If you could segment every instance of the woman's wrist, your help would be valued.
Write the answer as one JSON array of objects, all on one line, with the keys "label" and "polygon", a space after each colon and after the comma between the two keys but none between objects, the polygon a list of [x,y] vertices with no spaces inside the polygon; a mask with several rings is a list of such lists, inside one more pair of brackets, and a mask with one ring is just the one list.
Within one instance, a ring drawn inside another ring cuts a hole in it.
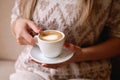
[{"label": "woman's wrist", "polygon": [[90,52],[89,48],[81,48],[81,50],[77,53],[74,54],[76,55],[75,62],[87,61],[90,60],[89,54],[91,54],[91,50]]},{"label": "woman's wrist", "polygon": [[83,57],[84,53],[83,47],[82,49],[81,47],[79,51],[75,51],[74,53],[73,60],[75,62],[79,62],[83,61]]}]

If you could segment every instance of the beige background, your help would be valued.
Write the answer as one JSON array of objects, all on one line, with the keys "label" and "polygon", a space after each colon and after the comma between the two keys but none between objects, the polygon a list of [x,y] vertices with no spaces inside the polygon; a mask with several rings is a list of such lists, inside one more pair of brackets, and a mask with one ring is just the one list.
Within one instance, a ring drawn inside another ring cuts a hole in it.
[{"label": "beige background", "polygon": [[19,55],[22,48],[19,44],[16,43],[16,41],[11,32],[10,23],[10,18],[11,12],[14,2],[14,0],[0,0],[0,59],[5,59],[3,58],[12,59],[13,60],[17,58],[18,54]]}]

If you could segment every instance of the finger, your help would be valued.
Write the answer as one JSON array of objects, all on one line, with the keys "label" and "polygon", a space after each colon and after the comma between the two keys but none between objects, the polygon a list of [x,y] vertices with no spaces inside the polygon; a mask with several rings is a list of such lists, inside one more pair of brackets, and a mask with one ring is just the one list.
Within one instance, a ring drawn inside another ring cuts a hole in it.
[{"label": "finger", "polygon": [[31,36],[32,34],[32,38],[33,37],[38,34],[31,29],[29,28],[26,30],[28,31]]},{"label": "finger", "polygon": [[23,31],[23,38],[28,42],[29,42],[30,45],[35,45],[35,42],[33,38],[27,31]]},{"label": "finger", "polygon": [[41,64],[41,66],[49,68],[57,69],[59,67],[56,63],[56,65],[52,64],[43,64],[45,63]]},{"label": "finger", "polygon": [[38,42],[37,38],[33,37],[35,38],[33,38],[36,44]]},{"label": "finger", "polygon": [[79,50],[82,49],[78,46],[74,45],[70,43],[64,43],[64,46],[70,50],[73,51]]},{"label": "finger", "polygon": [[17,43],[19,43],[21,45],[28,45],[30,43],[28,42],[22,37],[17,36]]},{"label": "finger", "polygon": [[28,45],[31,44],[24,39],[22,39],[18,41],[17,42],[21,45]]},{"label": "finger", "polygon": [[68,49],[72,51],[76,50],[75,49],[75,46],[73,44],[69,43],[64,43],[64,46]]},{"label": "finger", "polygon": [[29,27],[35,32],[38,33],[42,32],[41,31],[41,29],[32,21],[28,20],[27,22]]},{"label": "finger", "polygon": [[34,60],[35,59],[29,58],[29,60],[36,63],[41,65],[41,63]]}]

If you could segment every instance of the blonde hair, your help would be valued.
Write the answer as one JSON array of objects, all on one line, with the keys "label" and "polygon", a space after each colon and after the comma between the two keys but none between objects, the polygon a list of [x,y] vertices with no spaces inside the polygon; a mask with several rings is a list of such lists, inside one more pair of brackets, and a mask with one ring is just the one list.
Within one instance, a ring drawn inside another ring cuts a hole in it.
[{"label": "blonde hair", "polygon": [[83,8],[81,16],[81,22],[80,20],[81,24],[85,24],[87,21],[88,17],[91,12],[93,4],[93,0],[83,0],[82,5],[83,3],[83,7],[82,10]]},{"label": "blonde hair", "polygon": [[37,0],[20,0],[20,10],[22,17],[30,19],[32,19],[32,17],[36,3],[37,3]]},{"label": "blonde hair", "polygon": [[[37,2],[37,0],[20,0],[20,10],[22,14],[23,17],[27,18],[32,19],[32,15],[34,11],[35,6]],[[93,3],[93,0],[82,0],[83,8],[81,16],[81,24],[84,24],[84,21],[85,23],[91,11]]]}]

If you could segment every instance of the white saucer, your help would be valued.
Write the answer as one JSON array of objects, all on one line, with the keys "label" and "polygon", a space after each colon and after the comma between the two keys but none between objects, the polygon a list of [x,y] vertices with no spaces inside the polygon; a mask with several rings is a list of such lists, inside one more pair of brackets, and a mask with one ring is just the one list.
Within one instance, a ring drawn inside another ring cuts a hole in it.
[{"label": "white saucer", "polygon": [[32,48],[30,54],[31,58],[36,61],[41,63],[52,64],[57,64],[68,60],[73,56],[73,52],[70,51],[64,48],[63,49],[61,55],[57,56],[59,57],[52,58],[48,58],[43,56],[43,55],[37,46],[36,46]]}]

